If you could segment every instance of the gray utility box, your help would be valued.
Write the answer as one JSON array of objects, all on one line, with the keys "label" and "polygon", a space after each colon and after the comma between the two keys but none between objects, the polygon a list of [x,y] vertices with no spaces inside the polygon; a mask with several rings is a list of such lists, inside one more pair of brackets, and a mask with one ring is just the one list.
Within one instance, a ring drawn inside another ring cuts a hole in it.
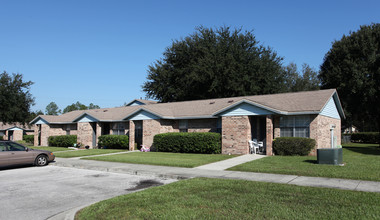
[{"label": "gray utility box", "polygon": [[317,160],[318,164],[325,164],[338,165],[343,164],[342,148],[324,148],[320,149],[317,149]]}]

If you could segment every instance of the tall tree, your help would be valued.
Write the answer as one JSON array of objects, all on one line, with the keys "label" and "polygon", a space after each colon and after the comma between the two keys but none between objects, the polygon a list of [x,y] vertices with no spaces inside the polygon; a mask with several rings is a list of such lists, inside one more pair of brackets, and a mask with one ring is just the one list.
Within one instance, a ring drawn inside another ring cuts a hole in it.
[{"label": "tall tree", "polygon": [[147,80],[142,87],[149,97],[163,102],[187,100],[215,98],[248,95],[265,94],[278,92],[284,77],[281,67],[282,58],[278,56],[271,48],[265,47],[259,44],[252,31],[246,31],[244,32],[240,29],[231,30],[231,27],[221,27],[216,29],[210,28],[205,28],[201,26],[196,28],[196,32],[180,40],[175,40],[170,47],[166,48],[162,59],[158,60],[152,65],[148,66],[148,73]]},{"label": "tall tree", "polygon": [[87,106],[83,104],[78,101],[77,102],[67,106],[68,107],[64,108],[63,113],[65,113],[77,110],[87,110],[88,108]]},{"label": "tall tree", "polygon": [[34,103],[34,99],[30,92],[30,86],[34,83],[31,81],[23,81],[23,78],[22,74],[14,74],[10,75],[5,70],[0,76],[0,121],[5,122],[20,122],[24,123],[27,122],[30,112],[30,108]]},{"label": "tall tree", "polygon": [[288,92],[309,91],[314,90],[318,90],[320,87],[320,81],[318,77],[317,71],[316,71],[307,64],[303,64],[301,72],[297,69],[297,65],[294,63],[290,63],[289,65],[284,67],[285,76],[284,83],[284,91]]},{"label": "tall tree", "polygon": [[38,111],[30,112],[30,113],[27,119],[27,122],[29,122],[36,118],[37,116],[45,114],[40,110],[36,110]]},{"label": "tall tree", "polygon": [[101,108],[99,106],[92,103],[89,104],[89,106],[87,106],[83,104],[78,101],[77,102],[67,106],[68,107],[64,108],[63,113],[65,113],[77,110],[82,110],[93,109],[97,109]]},{"label": "tall tree", "polygon": [[61,113],[61,111],[55,102],[51,102],[46,106],[45,113],[47,115],[57,115]]},{"label": "tall tree", "polygon": [[90,103],[88,107],[88,109],[100,109],[100,106],[98,105],[96,105],[92,103]]},{"label": "tall tree", "polygon": [[348,36],[343,35],[342,39],[334,42],[329,52],[325,55],[319,76],[322,82],[322,88],[337,88],[347,117],[346,125],[354,124],[362,131],[379,131],[380,119],[380,42],[380,23],[361,26],[359,30],[355,32],[351,32]]}]

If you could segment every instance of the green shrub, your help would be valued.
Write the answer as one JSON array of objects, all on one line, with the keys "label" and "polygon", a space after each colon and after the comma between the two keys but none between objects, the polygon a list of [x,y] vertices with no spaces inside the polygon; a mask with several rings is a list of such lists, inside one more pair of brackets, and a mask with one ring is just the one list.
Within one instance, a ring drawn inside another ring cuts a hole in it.
[{"label": "green shrub", "polygon": [[155,149],[159,152],[187,153],[215,154],[221,154],[221,135],[218,133],[211,133],[205,132],[203,133],[168,133],[158,134],[154,136],[154,141],[153,145]]},{"label": "green shrub", "polygon": [[50,136],[48,139],[49,146],[64,147],[71,147],[75,144],[77,143],[77,135],[62,135],[60,136]]},{"label": "green shrub", "polygon": [[27,143],[29,143],[34,144],[34,135],[23,135],[23,140]]},{"label": "green shrub", "polygon": [[305,156],[309,154],[311,150],[315,147],[316,143],[317,142],[313,139],[309,138],[293,137],[278,137],[280,138],[276,138],[273,142],[273,148],[275,155],[290,156],[297,155],[301,156]]},{"label": "green shrub", "polygon": [[99,140],[98,144],[101,148],[102,147],[109,149],[129,149],[129,137],[126,135],[102,135],[97,139]]},{"label": "green shrub", "polygon": [[379,139],[380,133],[378,132],[361,132],[359,133],[355,133],[351,134],[351,142],[360,143],[372,143],[374,144],[379,143]]}]

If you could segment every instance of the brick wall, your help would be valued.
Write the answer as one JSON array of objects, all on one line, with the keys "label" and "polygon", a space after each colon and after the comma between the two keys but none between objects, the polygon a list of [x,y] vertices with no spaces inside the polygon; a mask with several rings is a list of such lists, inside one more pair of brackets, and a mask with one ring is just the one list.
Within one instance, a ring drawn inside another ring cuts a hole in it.
[{"label": "brick wall", "polygon": [[334,136],[336,136],[337,143],[335,144],[340,145],[341,145],[341,120],[328,117],[321,115],[314,115],[313,114],[312,119],[310,126],[310,138],[312,138],[316,140],[316,148],[311,151],[310,155],[316,155],[316,149],[323,148],[330,148],[331,146],[331,138],[330,127],[331,125],[335,125],[334,134]]},{"label": "brick wall", "polygon": [[179,120],[173,120],[161,119],[160,121],[161,125],[159,133],[166,133],[175,132],[179,132]]},{"label": "brick wall", "polygon": [[[41,131],[40,129],[41,141],[40,146],[48,146],[48,141],[50,126],[46,124],[41,124]],[[38,138],[38,133],[37,136]]]},{"label": "brick wall", "polygon": [[143,120],[143,137],[142,144],[148,147],[151,147],[153,143],[154,135],[159,134],[161,129],[161,125],[160,120],[157,120],[153,119],[151,120]]},{"label": "brick wall", "polygon": [[78,125],[78,130],[77,141],[82,144],[83,148],[85,146],[87,146],[93,147],[92,144],[93,128],[89,122],[79,122]]},{"label": "brick wall", "polygon": [[49,136],[53,136],[66,135],[66,126],[64,125],[50,125],[50,128],[48,132]]},{"label": "brick wall", "polygon": [[[3,136],[4,140],[6,140],[10,139],[12,141],[18,141],[23,139],[23,130],[6,130],[5,133],[4,138]],[[11,136],[10,134],[11,132]]]},{"label": "brick wall", "polygon": [[216,132],[217,128],[217,119],[191,119],[193,120],[188,120],[188,132]]},{"label": "brick wall", "polygon": [[267,115],[266,118],[266,155],[273,155],[273,150],[272,146],[273,144],[274,126],[273,119],[273,115]]},{"label": "brick wall", "polygon": [[249,116],[229,116],[225,117],[222,117],[222,154],[249,154],[249,147],[248,140],[251,140],[251,127],[250,123]]},{"label": "brick wall", "polygon": [[16,141],[23,140],[23,130],[14,130],[13,135],[13,140]]}]

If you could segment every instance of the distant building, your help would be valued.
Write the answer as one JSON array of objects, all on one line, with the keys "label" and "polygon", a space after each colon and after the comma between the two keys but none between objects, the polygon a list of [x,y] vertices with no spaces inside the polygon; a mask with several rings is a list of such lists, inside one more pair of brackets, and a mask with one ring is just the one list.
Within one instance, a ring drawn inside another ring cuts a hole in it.
[{"label": "distant building", "polygon": [[356,126],[352,125],[348,127],[343,130],[343,133],[346,134],[358,133],[359,131]]},{"label": "distant building", "polygon": [[217,132],[222,134],[222,144],[221,148],[223,154],[249,154],[249,140],[255,139],[263,142],[267,155],[273,155],[272,147],[273,139],[279,137],[304,137],[316,139],[316,148],[310,153],[315,156],[317,148],[329,147],[331,143],[331,133],[337,145],[341,145],[341,119],[345,117],[336,89],[251,96],[223,98],[165,103],[159,103],[138,99],[133,101],[122,107],[73,111],[57,116],[45,115],[38,116],[29,123],[35,127],[34,145],[39,146],[48,146],[48,136],[65,135],[77,135],[77,141],[84,146],[88,145],[92,148],[96,148],[98,143],[98,136],[107,134],[124,135],[129,135],[129,148],[133,151],[135,144],[150,147],[153,143],[153,139],[156,134],[171,132]]},{"label": "distant building", "polygon": [[16,141],[23,140],[23,135],[34,135],[34,131],[32,126],[27,124],[17,123],[6,123],[0,122],[0,136],[4,139],[2,140],[7,140]]}]

